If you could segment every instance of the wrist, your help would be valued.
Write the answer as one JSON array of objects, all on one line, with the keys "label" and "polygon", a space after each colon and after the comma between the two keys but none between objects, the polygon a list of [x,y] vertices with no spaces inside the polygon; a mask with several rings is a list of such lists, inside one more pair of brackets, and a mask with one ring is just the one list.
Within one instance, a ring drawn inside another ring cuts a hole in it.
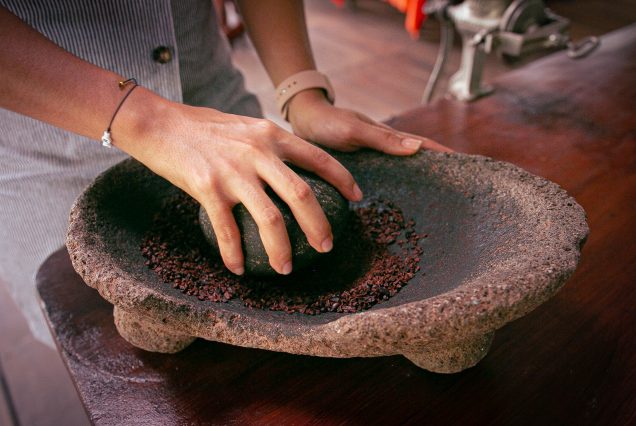
[{"label": "wrist", "polygon": [[298,122],[303,111],[314,108],[326,105],[332,106],[323,89],[315,88],[317,89],[308,89],[298,93],[292,98],[290,100],[288,104],[288,117],[289,121],[294,129]]},{"label": "wrist", "polygon": [[296,73],[288,77],[277,85],[276,90],[276,102],[279,110],[284,119],[289,121],[289,105],[292,99],[302,92],[312,89],[319,89],[323,91],[329,101],[333,103],[335,99],[334,90],[329,80],[324,74],[312,69],[308,69]]},{"label": "wrist", "polygon": [[166,126],[169,116],[168,112],[172,109],[171,102],[145,88],[140,86],[128,97],[113,122],[112,131],[113,145],[137,159],[143,158],[146,151],[150,150],[151,146],[163,141],[161,135],[166,133],[162,130]]}]

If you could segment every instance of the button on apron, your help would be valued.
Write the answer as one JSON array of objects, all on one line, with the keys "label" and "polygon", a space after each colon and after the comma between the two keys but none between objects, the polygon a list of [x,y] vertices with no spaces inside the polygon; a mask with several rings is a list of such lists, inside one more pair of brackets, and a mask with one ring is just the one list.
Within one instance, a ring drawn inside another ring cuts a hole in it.
[{"label": "button on apron", "polygon": [[170,48],[169,48],[165,46],[160,46],[156,48],[155,48],[152,53],[153,60],[159,63],[164,64],[170,62],[172,59],[172,54]]}]

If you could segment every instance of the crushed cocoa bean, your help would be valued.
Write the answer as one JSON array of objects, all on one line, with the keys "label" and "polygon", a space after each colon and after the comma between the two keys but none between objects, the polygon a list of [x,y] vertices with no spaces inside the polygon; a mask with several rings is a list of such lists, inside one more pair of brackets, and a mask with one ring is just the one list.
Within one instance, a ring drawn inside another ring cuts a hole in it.
[{"label": "crushed cocoa bean", "polygon": [[237,277],[227,270],[218,256],[213,254],[200,229],[197,215],[198,203],[186,194],[179,194],[165,202],[143,239],[141,251],[146,260],[145,264],[157,273],[162,281],[201,301],[224,302],[237,298],[247,307],[313,315],[329,312],[351,313],[367,309],[397,294],[420,269],[418,265],[422,251],[419,242],[428,235],[416,233],[414,221],[405,219],[400,209],[389,201],[379,200],[367,201],[353,207],[349,230],[334,242],[334,249],[320,258],[315,264],[286,276],[279,276],[271,278]]}]

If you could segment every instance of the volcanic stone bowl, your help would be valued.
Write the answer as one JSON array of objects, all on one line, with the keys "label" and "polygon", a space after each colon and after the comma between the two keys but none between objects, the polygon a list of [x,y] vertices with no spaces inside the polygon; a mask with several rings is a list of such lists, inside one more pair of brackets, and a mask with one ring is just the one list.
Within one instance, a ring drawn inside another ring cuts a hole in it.
[{"label": "volcanic stone bowl", "polygon": [[179,190],[134,160],[126,160],[105,172],[78,198],[71,211],[67,243],[74,268],[88,284],[114,305],[114,321],[121,335],[133,345],[154,352],[179,352],[197,337],[248,347],[327,357],[365,357],[401,354],[422,368],[435,372],[452,373],[471,367],[486,355],[496,329],[530,312],[556,293],[576,268],[588,230],[583,209],[559,186],[513,165],[478,156],[424,152],[404,159],[370,152],[337,155],[356,178],[367,197],[389,200],[402,209],[405,217],[415,219],[417,231],[430,235],[422,241],[421,270],[397,295],[365,311],[354,313],[326,313],[314,316],[246,308],[238,298],[226,303],[200,301],[160,281],[156,273],[146,267],[140,249],[142,240],[162,202]]}]

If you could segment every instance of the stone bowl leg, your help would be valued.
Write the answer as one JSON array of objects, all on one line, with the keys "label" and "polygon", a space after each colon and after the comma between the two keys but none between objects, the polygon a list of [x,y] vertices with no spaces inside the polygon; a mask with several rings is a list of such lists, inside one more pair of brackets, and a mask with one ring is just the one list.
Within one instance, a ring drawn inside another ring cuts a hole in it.
[{"label": "stone bowl leg", "polygon": [[432,372],[439,373],[456,373],[476,365],[487,353],[493,340],[494,332],[471,337],[461,341],[457,341],[443,345],[439,345],[404,351],[403,355],[417,366]]},{"label": "stone bowl leg", "polygon": [[197,338],[189,335],[183,335],[176,333],[171,329],[143,316],[125,311],[114,305],[113,313],[115,325],[119,333],[123,338],[134,346],[151,352],[170,353],[175,353],[182,350],[193,342]]}]

